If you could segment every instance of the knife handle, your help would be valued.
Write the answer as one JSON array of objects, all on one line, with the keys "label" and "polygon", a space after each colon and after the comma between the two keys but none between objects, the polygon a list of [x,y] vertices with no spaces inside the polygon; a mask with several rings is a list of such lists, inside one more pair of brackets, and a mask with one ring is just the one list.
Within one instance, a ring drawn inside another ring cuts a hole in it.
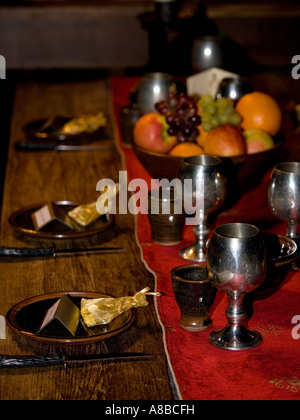
[{"label": "knife handle", "polygon": [[0,358],[0,368],[3,367],[7,368],[26,367],[42,366],[55,365],[61,364],[65,361],[63,356],[8,356],[2,355]]},{"label": "knife handle", "polygon": [[31,151],[36,151],[51,150],[55,150],[56,146],[56,144],[54,143],[44,143],[46,142],[40,143],[36,143],[20,142],[16,142],[15,145],[16,150]]},{"label": "knife handle", "polygon": [[14,256],[18,257],[27,256],[33,256],[31,257],[38,256],[52,256],[55,254],[54,253],[52,249],[47,249],[39,248],[41,249],[21,248],[16,248],[0,247],[0,256]]}]

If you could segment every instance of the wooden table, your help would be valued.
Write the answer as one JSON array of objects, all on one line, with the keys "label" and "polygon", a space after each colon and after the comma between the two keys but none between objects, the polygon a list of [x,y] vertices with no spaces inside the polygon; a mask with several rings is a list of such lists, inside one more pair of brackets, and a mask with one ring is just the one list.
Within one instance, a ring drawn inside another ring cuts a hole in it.
[{"label": "wooden table", "polygon": [[[44,243],[16,234],[8,222],[9,216],[18,209],[41,201],[70,200],[86,203],[96,200],[99,194],[96,190],[96,183],[103,178],[118,179],[119,170],[123,168],[122,156],[117,149],[99,152],[23,152],[15,150],[13,143],[24,138],[23,125],[29,121],[54,114],[77,115],[82,112],[94,113],[103,107],[107,110],[111,99],[104,80],[50,84],[30,83],[20,84],[16,90],[3,198],[0,244],[8,246],[49,246]],[[152,297],[148,297],[149,306],[137,310],[137,320],[131,329],[96,346],[93,351],[100,353],[121,352],[152,352],[155,356],[155,361],[121,362],[107,362],[88,364],[76,364],[66,370],[62,367],[27,368],[10,370],[0,369],[0,399],[6,400],[19,399],[46,399],[149,400],[168,400],[176,398],[171,389],[172,378],[169,373],[164,346],[164,340]],[[69,242],[55,242],[56,247],[117,246],[128,248],[128,253],[115,255],[92,255],[29,260],[1,260],[0,301],[0,315],[5,315],[8,310],[19,301],[43,293],[63,291],[95,291],[114,296],[130,295],[146,286],[154,288],[154,280],[143,264],[135,236],[135,218],[131,215],[117,215],[116,228],[109,231],[102,241],[96,237]],[[284,106],[284,132],[287,137],[283,158],[300,160],[299,137],[288,115],[288,111],[294,103],[299,103],[299,82],[290,76],[261,74],[254,78],[255,88],[273,94]],[[29,354],[30,350],[20,346],[8,329],[6,339],[0,339],[0,354]],[[116,128],[113,120],[111,131]]]},{"label": "wooden table", "polygon": [[[116,147],[104,152],[31,152],[15,151],[13,144],[16,140],[24,139],[23,125],[32,120],[53,115],[77,115],[81,113],[94,113],[103,107],[108,111],[110,102],[109,92],[104,81],[54,84],[22,84],[17,87],[11,126],[11,132],[4,190],[1,226],[1,245],[18,247],[45,246],[52,244],[17,234],[7,221],[12,212],[35,203],[57,200],[72,200],[83,203],[96,201],[99,195],[96,189],[97,181],[103,178],[117,179],[122,166],[122,159]],[[100,353],[117,352],[145,352],[154,354],[155,360],[89,363],[73,365],[66,370],[61,366],[54,367],[11,369],[4,368],[0,370],[0,400],[74,399],[79,400],[148,400],[152,399],[169,400],[173,398],[170,384],[161,328],[156,313],[152,295],[148,306],[136,310],[137,320],[129,330],[96,345],[93,351]],[[123,247],[127,249],[127,253],[115,255],[85,255],[29,260],[1,260],[0,303],[0,315],[4,316],[13,305],[29,297],[49,292],[68,291],[94,291],[113,296],[131,295],[147,286],[154,288],[153,276],[147,270],[141,260],[140,251],[135,239],[135,220],[131,214],[117,216],[116,227],[102,238],[107,242],[101,243],[101,236],[69,242],[55,240],[57,248],[76,246],[83,247],[94,245]],[[5,339],[0,339],[0,354],[30,354],[30,350],[20,346],[8,329]]]}]

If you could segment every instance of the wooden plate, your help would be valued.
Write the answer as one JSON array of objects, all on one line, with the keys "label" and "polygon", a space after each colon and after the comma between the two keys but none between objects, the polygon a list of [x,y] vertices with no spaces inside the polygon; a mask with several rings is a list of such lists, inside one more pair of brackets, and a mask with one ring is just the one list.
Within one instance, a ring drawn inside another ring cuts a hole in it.
[{"label": "wooden plate", "polygon": [[79,307],[81,298],[91,298],[96,299],[106,297],[112,297],[96,292],[56,292],[36,296],[26,299],[18,303],[9,310],[6,316],[6,321],[9,328],[24,341],[32,342],[33,341],[38,344],[60,346],[58,347],[69,346],[74,346],[94,344],[122,333],[131,327],[134,321],[134,313],[130,310],[118,316],[109,324],[102,326],[97,326],[89,328],[80,324],[78,328],[75,336],[54,336],[38,335],[37,333],[46,312],[56,301],[64,295],[69,295],[75,304]]},{"label": "wooden plate", "polygon": [[40,119],[32,121],[28,123],[24,126],[24,131],[27,137],[32,140],[41,142],[44,141],[54,141],[58,143],[81,142],[85,142],[94,139],[96,136],[100,138],[104,136],[105,130],[105,126],[102,126],[95,130],[90,132],[84,132],[76,134],[63,134],[59,131],[64,125],[66,123],[72,118],[56,116],[52,121],[45,119]]},{"label": "wooden plate", "polygon": [[[31,216],[36,211],[48,203],[43,203],[35,204],[21,209],[13,213],[9,218],[10,224],[19,232],[36,238],[47,239],[76,239],[98,234],[105,231],[115,224],[115,216],[111,214],[108,221],[105,215],[100,217],[94,222],[86,227],[80,227],[78,224],[78,230],[74,230],[63,224],[59,224],[46,226],[41,230],[35,230]],[[52,203],[57,205],[66,212],[70,211],[79,204],[71,201],[57,201]]]}]

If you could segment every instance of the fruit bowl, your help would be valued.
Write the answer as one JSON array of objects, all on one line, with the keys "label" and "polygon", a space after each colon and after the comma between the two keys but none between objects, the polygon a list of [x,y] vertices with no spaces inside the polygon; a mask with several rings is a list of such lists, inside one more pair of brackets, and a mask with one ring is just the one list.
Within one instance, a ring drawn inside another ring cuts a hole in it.
[{"label": "fruit bowl", "polygon": [[[274,138],[275,146],[271,149],[259,153],[229,157],[222,157],[228,182],[231,188],[237,188],[240,193],[246,192],[254,188],[269,169],[273,167],[278,160],[284,143],[284,136],[279,132]],[[140,162],[152,177],[159,180],[164,178],[171,180],[177,177],[179,166],[183,158],[166,154],[158,153],[147,150],[133,144],[132,147],[135,154]]]}]

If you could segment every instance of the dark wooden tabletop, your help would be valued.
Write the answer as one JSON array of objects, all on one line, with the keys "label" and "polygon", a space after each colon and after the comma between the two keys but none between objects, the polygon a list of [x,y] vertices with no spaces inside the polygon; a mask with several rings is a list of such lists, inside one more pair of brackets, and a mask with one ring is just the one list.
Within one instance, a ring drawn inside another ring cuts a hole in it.
[{"label": "dark wooden tabletop", "polygon": [[[135,237],[135,218],[130,214],[116,215],[116,226],[102,235],[70,241],[50,241],[40,240],[17,233],[7,221],[13,212],[36,203],[60,200],[68,200],[84,203],[96,201],[100,193],[96,191],[96,183],[103,178],[118,180],[119,172],[123,167],[122,156],[116,146],[107,151],[89,152],[31,152],[15,151],[14,142],[25,139],[23,125],[30,121],[55,115],[73,116],[82,113],[95,113],[102,109],[109,113],[111,99],[106,81],[102,80],[60,83],[22,83],[17,86],[14,103],[2,204],[0,245],[15,247],[55,246],[59,248],[101,246],[125,247],[129,252],[122,254],[100,255],[85,255],[27,260],[0,259],[0,316],[4,316],[13,305],[27,298],[50,292],[92,291],[114,296],[131,295],[147,286],[154,290],[154,280],[141,259],[141,253]],[[66,371],[63,366],[51,367],[37,367],[17,369],[0,369],[0,400],[22,399],[27,400],[53,399],[100,400],[168,400],[176,398],[172,391],[162,332],[155,308],[154,298],[149,296],[149,306],[136,309],[136,320],[133,326],[123,333],[98,344],[68,351],[75,353],[145,352],[154,354],[155,360],[90,363],[71,365]],[[300,160],[299,133],[290,117],[296,103],[300,103],[299,80],[294,80],[290,74],[260,74],[253,78],[254,88],[273,94],[279,101],[284,113],[283,130],[286,140],[282,158],[286,160]],[[0,354],[15,355],[55,353],[58,349],[54,346],[32,346],[6,329],[6,337],[0,336]],[[113,143],[115,124],[112,116],[108,129],[108,140],[101,140],[96,143]]]},{"label": "dark wooden tabletop", "polygon": [[[103,178],[117,179],[122,168],[122,159],[116,147],[107,151],[63,152],[52,151],[40,152],[15,151],[14,142],[24,139],[23,125],[30,121],[55,115],[73,116],[82,113],[95,113],[102,109],[109,110],[110,98],[106,82],[101,80],[87,82],[51,84],[25,83],[17,86],[11,125],[11,130],[3,198],[0,242],[2,246],[20,247],[49,246],[60,248],[98,246],[125,247],[129,252],[122,254],[98,255],[86,255],[28,260],[1,260],[0,303],[0,315],[4,316],[13,305],[30,297],[50,292],[91,291],[117,297],[131,295],[147,286],[154,290],[154,279],[144,266],[135,237],[135,219],[131,214],[117,215],[115,227],[101,235],[69,241],[36,239],[16,232],[8,222],[9,216],[19,209],[36,203],[60,200],[68,200],[84,203],[96,201],[100,193],[96,191],[96,183]],[[1,368],[0,373],[0,399],[5,400],[75,399],[80,400],[173,400],[161,328],[156,314],[153,297],[148,296],[149,306],[136,309],[136,321],[130,329],[103,342],[82,348],[67,350],[71,353],[83,352],[109,353],[114,352],[146,352],[154,355],[154,360],[90,363],[73,365],[66,370],[61,366],[14,369]],[[57,349],[52,345],[48,348],[38,344],[33,346],[6,329],[6,339],[0,338],[0,354],[15,355],[54,353]],[[109,136],[114,137],[114,121],[109,128]]]}]

